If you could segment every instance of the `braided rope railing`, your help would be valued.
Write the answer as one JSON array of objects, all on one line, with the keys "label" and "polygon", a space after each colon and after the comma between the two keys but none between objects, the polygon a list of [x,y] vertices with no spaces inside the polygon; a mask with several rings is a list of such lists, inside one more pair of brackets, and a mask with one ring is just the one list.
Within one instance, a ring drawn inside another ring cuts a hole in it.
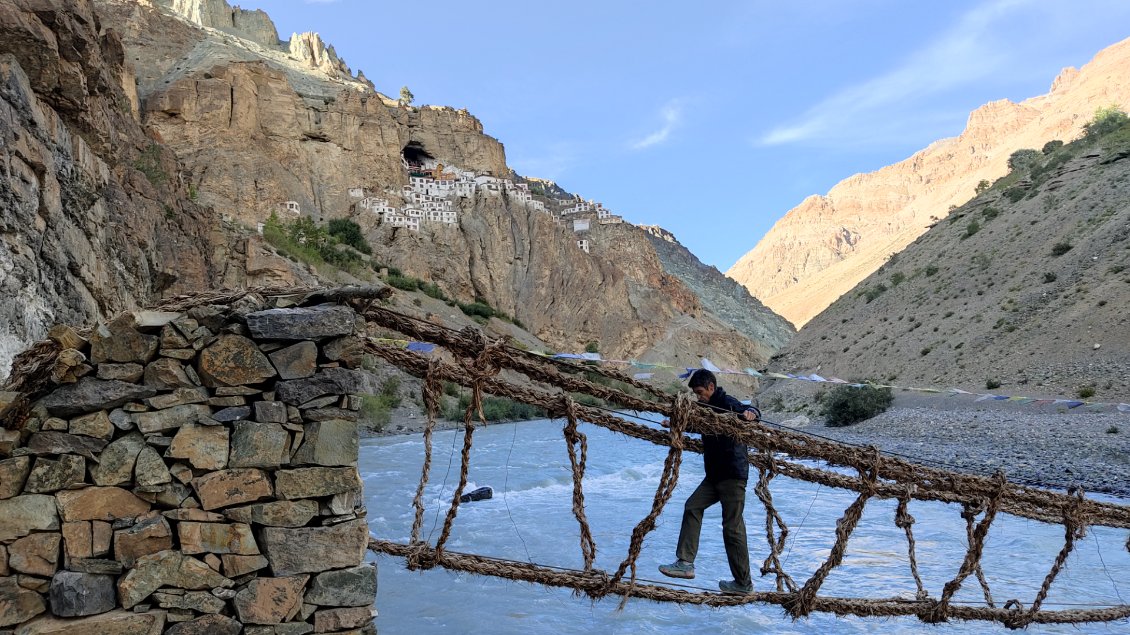
[{"label": "braided rope railing", "polygon": [[[1002,474],[986,477],[927,467],[864,448],[840,444],[758,424],[748,424],[695,405],[687,395],[673,397],[614,370],[598,366],[579,366],[548,360],[486,338],[474,328],[455,331],[391,311],[374,303],[388,294],[388,288],[346,287],[337,289],[264,287],[234,291],[220,291],[167,299],[158,309],[180,311],[206,304],[233,304],[250,295],[282,297],[293,307],[319,302],[353,303],[369,322],[443,347],[454,363],[368,342],[367,351],[422,379],[426,415],[424,464],[413,504],[415,512],[409,545],[373,539],[371,550],[405,558],[409,569],[444,568],[574,589],[595,599],[610,595],[659,601],[720,607],[760,603],[777,604],[795,618],[817,611],[862,616],[915,616],[926,623],[954,619],[996,621],[1012,629],[1038,624],[1110,621],[1130,618],[1130,605],[1054,611],[1042,609],[1052,586],[1090,525],[1130,529],[1130,506],[1087,500],[1079,490],[1066,494],[1008,482]],[[476,417],[485,424],[481,402],[487,393],[543,408],[551,416],[567,420],[563,431],[573,475],[573,513],[579,525],[583,572],[453,552],[446,549],[466,484]],[[725,434],[750,446],[749,462],[759,471],[754,491],[765,509],[766,540],[769,552],[760,571],[776,576],[776,590],[737,596],[683,590],[643,583],[637,578],[637,564],[644,539],[652,530],[676,486],[683,451],[702,453],[702,443],[685,433]],[[634,527],[628,552],[612,575],[593,567],[597,548],[586,516],[583,486],[588,446],[587,437],[577,429],[580,420],[669,449],[649,513]],[[915,599],[824,597],[818,592],[831,572],[841,564],[850,538],[872,498],[897,500],[894,524],[906,534],[909,566],[916,588]],[[1064,542],[1028,609],[1016,598],[997,608],[981,563],[989,528],[1001,513],[1064,526]],[[799,587],[780,560],[790,528],[774,505],[769,485],[777,475],[853,492],[857,495],[836,524],[835,541],[825,561]],[[472,396],[465,413],[460,478],[434,547],[421,539],[424,511],[423,498],[431,466],[432,439],[444,381],[471,388]],[[960,504],[968,545],[960,566],[935,599],[931,597],[919,575],[909,502],[913,500]],[[6,428],[19,428],[33,398],[49,384],[66,354],[53,342],[43,342],[18,356],[6,389],[19,392],[22,400],[2,421]],[[577,404],[568,394],[573,392],[591,395],[630,410],[657,412],[669,418],[664,428],[632,423],[601,409]],[[955,595],[971,574],[980,582],[985,606],[954,602]],[[644,398],[586,379],[594,375],[634,387]],[[522,384],[504,377],[502,370],[525,375]],[[812,466],[803,460],[814,460],[841,470]]]},{"label": "braided rope railing", "polygon": [[[731,418],[694,405],[687,394],[673,397],[648,389],[649,400],[585,379],[586,372],[632,384],[621,375],[596,367],[562,368],[560,364],[483,338],[477,329],[452,330],[371,305],[363,313],[370,322],[443,347],[458,363],[441,362],[403,349],[369,344],[368,351],[405,371],[433,382],[448,381],[472,389],[472,403],[465,418],[464,457],[471,442],[470,415],[484,392],[539,407],[553,417],[566,419],[563,432],[573,477],[573,513],[578,523],[584,571],[575,571],[445,551],[442,546],[450,528],[447,523],[435,548],[419,541],[415,532],[411,546],[374,539],[371,550],[410,558],[424,556],[430,563],[450,569],[569,588],[597,599],[612,594],[621,596],[621,606],[630,597],[683,604],[734,606],[757,602],[781,605],[794,619],[818,611],[865,616],[914,616],[927,623],[955,619],[995,621],[1014,629],[1037,623],[1071,623],[1118,620],[1130,617],[1130,605],[1058,611],[1040,609],[1052,585],[1088,525],[1130,528],[1130,507],[1088,500],[1080,493],[1066,494],[1010,483],[1000,474],[988,477],[952,472],[882,455],[876,449],[847,446],[757,424],[742,424]],[[765,509],[766,540],[769,550],[761,571],[776,576],[776,591],[737,596],[679,590],[639,582],[636,567],[643,543],[673,493],[683,450],[702,453],[702,442],[685,435],[689,432],[728,435],[752,447],[749,460],[760,474],[754,490]],[[576,429],[578,420],[669,448],[649,513],[634,528],[626,556],[611,575],[593,567],[597,548],[584,511],[583,483],[588,439]],[[823,597],[818,592],[829,575],[842,563],[849,541],[871,499],[897,500],[894,524],[906,534],[910,572],[916,587],[915,599]],[[997,608],[981,565],[986,537],[999,512],[1065,526],[1065,543],[1028,609],[1016,598]],[[826,560],[799,587],[782,564],[781,558],[789,528],[775,507],[768,483],[779,475],[855,492],[856,496],[836,524],[835,541]],[[912,517],[907,509],[910,499],[959,504],[966,523],[967,547],[960,567],[934,599],[926,589],[918,569]],[[575,403],[569,392],[592,395],[631,410],[655,412],[667,416],[664,428],[632,423],[600,409]],[[956,605],[953,600],[966,578],[976,576],[984,596],[985,606]],[[519,384],[497,375],[499,368],[520,373],[533,383]],[[856,474],[804,464],[796,459],[817,459],[828,465],[852,468]],[[475,372],[488,356],[493,373]],[[467,467],[464,461],[460,483],[464,482]],[[459,487],[451,505],[458,507]]]}]

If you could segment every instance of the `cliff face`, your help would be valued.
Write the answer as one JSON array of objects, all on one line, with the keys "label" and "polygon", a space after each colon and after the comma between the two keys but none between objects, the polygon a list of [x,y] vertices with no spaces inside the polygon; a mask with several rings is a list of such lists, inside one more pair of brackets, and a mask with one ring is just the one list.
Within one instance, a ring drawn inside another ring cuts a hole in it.
[{"label": "cliff face", "polygon": [[[465,111],[441,107],[402,108],[333,62],[332,49],[312,36],[270,48],[229,29],[223,9],[197,10],[203,18],[179,5],[162,9],[122,0],[102,0],[99,9],[121,29],[126,48],[137,69],[144,122],[184,162],[184,174],[201,201],[248,228],[266,220],[273,211],[286,217],[282,203],[294,201],[300,213],[320,221],[349,216],[362,226],[378,260],[439,286],[465,303],[480,298],[520,320],[533,334],[561,350],[577,350],[596,340],[606,355],[692,363],[705,354],[721,365],[760,365],[781,340],[760,341],[764,331],[743,322],[736,327],[714,312],[694,289],[670,273],[643,231],[624,225],[600,225],[579,234],[506,191],[479,191],[458,201],[456,225],[424,224],[418,232],[391,226],[360,204],[357,193],[396,201],[410,180],[402,160],[404,148],[415,148],[433,161],[474,174],[517,179],[506,165],[503,145],[485,134],[480,122]],[[564,192],[544,181],[529,182],[550,197]],[[589,239],[591,254],[579,249],[577,239]],[[756,303],[742,291],[743,302]]]},{"label": "cliff face", "polygon": [[1057,77],[1049,93],[1017,104],[1006,100],[989,103],[971,114],[965,131],[957,137],[941,140],[903,161],[871,173],[854,175],[838,184],[824,196],[811,196],[786,214],[759,243],[727,272],[770,307],[800,327],[919,236],[935,219],[947,217],[950,207],[968,202],[980,180],[993,181],[1006,173],[1008,156],[1020,148],[1040,149],[1048,140],[1073,140],[1099,107],[1130,104],[1130,84],[1124,71],[1130,60],[1130,39],[1105,49],[1080,70],[1068,68]]},{"label": "cliff face", "polygon": [[211,232],[208,214],[192,202],[179,178],[176,157],[146,136],[138,122],[132,74],[126,66],[122,44],[112,32],[102,31],[91,3],[79,0],[38,1],[12,0],[0,6],[0,292],[0,375],[6,374],[12,355],[57,322],[83,323],[151,300],[160,294],[208,287],[215,273],[210,261],[214,245],[221,243]]},{"label": "cliff face", "polygon": [[1130,211],[1124,206],[1130,191],[1130,128],[1120,132],[1091,144],[1074,144],[1055,154],[1041,157],[1032,169],[1011,175],[988,191],[960,207],[809,322],[770,364],[773,370],[915,386],[952,387],[981,392],[999,387],[1003,394],[1074,397],[1089,389],[1097,402],[1130,400],[1130,330]]}]

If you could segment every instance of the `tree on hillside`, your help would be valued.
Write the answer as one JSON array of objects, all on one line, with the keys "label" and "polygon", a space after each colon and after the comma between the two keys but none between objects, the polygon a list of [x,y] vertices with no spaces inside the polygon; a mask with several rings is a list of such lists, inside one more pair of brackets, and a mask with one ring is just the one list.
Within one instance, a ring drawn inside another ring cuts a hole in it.
[{"label": "tree on hillside", "polygon": [[1084,135],[1088,140],[1092,140],[1114,131],[1120,128],[1130,122],[1130,118],[1125,111],[1116,105],[1111,105],[1104,108],[1097,109],[1093,120],[1084,125]]},{"label": "tree on hillside", "polygon": [[1008,166],[1011,172],[1027,168],[1038,162],[1041,156],[1039,151],[1032,149],[1020,149],[1011,154],[1008,160]]},{"label": "tree on hillside", "polygon": [[405,84],[400,90],[399,97],[399,101],[400,105],[406,106],[412,104],[414,100],[414,95]]},{"label": "tree on hillside", "polygon": [[975,187],[975,194],[979,195],[991,188],[991,183],[985,179],[980,180]]},{"label": "tree on hillside", "polygon": [[1060,140],[1053,140],[1048,142],[1043,146],[1041,150],[1042,154],[1046,155],[1050,155],[1064,146],[1064,142]]}]

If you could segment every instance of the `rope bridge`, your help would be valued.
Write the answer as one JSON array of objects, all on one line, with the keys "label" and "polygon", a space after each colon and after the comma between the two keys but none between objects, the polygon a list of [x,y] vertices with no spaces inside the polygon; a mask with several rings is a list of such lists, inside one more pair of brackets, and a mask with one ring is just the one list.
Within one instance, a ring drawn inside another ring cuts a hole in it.
[{"label": "rope bridge", "polygon": [[[474,327],[455,331],[369,303],[361,311],[368,322],[441,347],[448,354],[427,356],[370,341],[367,351],[424,380],[423,396],[427,414],[424,463],[414,502],[415,515],[409,544],[371,539],[370,550],[405,558],[408,569],[442,568],[572,589],[595,599],[619,595],[622,605],[630,598],[718,607],[760,603],[778,604],[795,619],[816,611],[868,617],[914,616],[932,624],[953,619],[995,621],[1013,629],[1035,624],[1111,621],[1130,617],[1130,605],[1051,611],[1041,608],[1073,549],[1091,525],[1130,529],[1130,507],[1090,500],[1077,491],[1064,494],[1009,482],[1001,472],[990,478],[922,466],[869,449],[845,445],[759,424],[749,424],[696,405],[688,394],[671,396],[612,369],[600,366],[578,366],[537,356],[506,344],[505,340],[490,341]],[[565,420],[563,433],[572,473],[572,510],[578,524],[584,570],[573,570],[449,551],[446,547],[466,484],[476,420],[486,423],[481,409],[484,392],[542,408],[552,417]],[[753,490],[764,509],[764,530],[769,552],[761,567],[762,576],[773,575],[776,589],[741,596],[676,589],[637,581],[637,565],[643,542],[673,494],[684,451],[702,453],[701,441],[688,437],[687,432],[728,435],[750,446],[749,461],[759,474]],[[668,448],[649,513],[633,529],[627,554],[613,572],[593,567],[597,549],[585,512],[584,481],[588,447],[586,437],[578,428],[579,420]],[[897,500],[893,522],[906,536],[909,567],[916,586],[915,599],[820,597],[823,582],[843,560],[849,540],[870,500]],[[1064,542],[1037,592],[1027,606],[1014,598],[998,604],[980,565],[989,529],[1001,513],[1064,526]],[[793,578],[781,562],[790,528],[775,507],[769,485],[779,475],[856,493],[836,524],[835,540],[828,556],[807,579]],[[460,476],[435,545],[421,540],[424,510],[422,501],[432,462],[432,439],[444,381],[470,388],[472,398],[465,412]],[[911,499],[957,504],[966,527],[967,547],[956,572],[935,597],[926,590],[918,570],[912,517],[907,510]],[[629,422],[604,410],[575,402],[569,393],[586,393],[630,410],[661,413],[670,421],[661,428]],[[977,580],[984,597],[983,605],[957,604],[953,597],[971,576]],[[634,387],[644,398],[584,378],[587,372]],[[815,460],[828,467],[814,467],[803,460]]]},{"label": "rope bridge", "polygon": [[[1051,587],[1089,526],[1130,529],[1130,506],[1088,500],[1079,490],[1065,494],[1010,482],[1001,473],[989,478],[920,465],[867,448],[845,445],[758,423],[750,424],[696,405],[688,394],[672,396],[606,366],[579,366],[534,355],[508,345],[506,340],[489,341],[477,328],[456,331],[392,311],[375,302],[388,296],[388,288],[306,288],[264,287],[237,291],[218,291],[167,299],[157,309],[180,311],[203,304],[235,304],[248,295],[286,297],[292,307],[327,301],[353,304],[368,322],[441,347],[444,353],[427,356],[368,340],[365,350],[424,380],[423,395],[427,416],[424,464],[413,504],[415,513],[409,544],[371,539],[370,550],[405,558],[409,569],[443,568],[573,589],[594,599],[619,595],[622,607],[629,598],[718,607],[760,603],[778,604],[794,619],[818,612],[869,617],[914,616],[929,624],[953,619],[995,621],[1015,629],[1034,624],[1112,621],[1130,617],[1130,604],[1054,611],[1042,608]],[[572,510],[578,524],[584,570],[571,570],[455,552],[445,549],[466,486],[476,417],[485,424],[482,408],[484,392],[535,406],[565,421],[563,433],[573,474]],[[642,545],[674,492],[684,452],[702,453],[702,443],[686,433],[728,435],[751,447],[749,461],[759,474],[753,490],[764,509],[764,528],[768,551],[760,572],[775,579],[775,589],[739,596],[671,588],[637,581],[637,564]],[[595,568],[596,544],[585,513],[584,480],[588,450],[587,437],[577,428],[580,420],[668,449],[649,513],[634,526],[626,555],[613,573]],[[847,545],[869,502],[878,498],[897,501],[893,524],[906,535],[909,568],[916,585],[915,599],[823,597],[819,592],[830,573],[842,563]],[[999,513],[1063,526],[1064,540],[1038,591],[1026,606],[1014,598],[998,605],[980,566],[986,537]],[[805,579],[793,578],[781,561],[790,528],[775,507],[769,484],[780,476],[852,492],[856,495],[836,524],[834,543],[826,559]],[[471,388],[471,401],[464,414],[464,438],[459,481],[434,546],[421,539],[424,511],[422,500],[432,463],[432,439],[444,381]],[[913,518],[907,510],[910,500],[955,504],[966,526],[967,547],[955,574],[935,597],[926,590],[918,570]],[[47,340],[18,355],[5,389],[21,395],[0,422],[7,429],[21,428],[35,396],[42,393],[67,362],[59,345]],[[659,413],[669,420],[662,428],[629,422],[602,409],[577,403],[569,393],[584,393],[630,410]],[[984,604],[955,603],[954,596],[971,575],[980,583]],[[637,395],[586,379],[592,375],[635,388]]]}]

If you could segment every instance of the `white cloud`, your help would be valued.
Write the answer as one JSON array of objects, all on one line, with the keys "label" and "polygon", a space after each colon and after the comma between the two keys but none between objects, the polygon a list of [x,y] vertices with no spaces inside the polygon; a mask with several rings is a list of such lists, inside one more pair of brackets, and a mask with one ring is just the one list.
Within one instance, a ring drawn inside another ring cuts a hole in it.
[{"label": "white cloud", "polygon": [[921,104],[924,100],[1000,73],[1014,66],[1018,55],[1009,42],[1003,42],[993,34],[1002,21],[1032,8],[1033,0],[995,0],[966,12],[956,24],[924,47],[911,54],[901,65],[886,73],[836,93],[809,109],[795,121],[774,127],[755,141],[760,145],[779,145],[819,139],[826,142],[874,142],[879,138],[893,136],[894,129],[910,127],[909,117],[918,116],[907,107]]},{"label": "white cloud", "polygon": [[661,108],[660,115],[662,122],[661,127],[643,138],[630,144],[632,150],[642,150],[665,142],[675,128],[679,126],[682,120],[682,104],[676,99],[668,102]]}]

